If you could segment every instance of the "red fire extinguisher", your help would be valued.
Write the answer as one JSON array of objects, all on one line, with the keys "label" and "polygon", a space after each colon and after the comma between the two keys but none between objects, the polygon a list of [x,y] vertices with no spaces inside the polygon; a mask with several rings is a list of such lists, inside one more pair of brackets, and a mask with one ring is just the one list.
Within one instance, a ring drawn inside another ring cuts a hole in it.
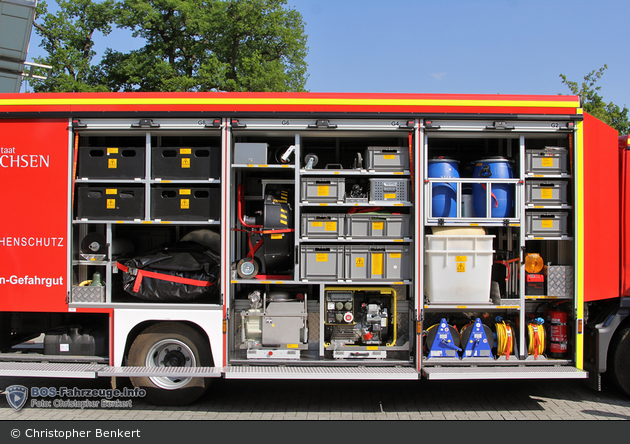
[{"label": "red fire extinguisher", "polygon": [[569,349],[568,345],[569,337],[569,314],[556,304],[547,311],[547,319],[549,327],[549,354],[550,358],[565,359],[569,358]]}]

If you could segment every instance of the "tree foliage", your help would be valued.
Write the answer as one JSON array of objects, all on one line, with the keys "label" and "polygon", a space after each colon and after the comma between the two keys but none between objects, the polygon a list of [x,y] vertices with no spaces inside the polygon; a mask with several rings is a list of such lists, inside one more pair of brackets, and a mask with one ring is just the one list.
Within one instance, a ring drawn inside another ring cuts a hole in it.
[{"label": "tree foliage", "polygon": [[[301,14],[295,10],[285,8],[286,0],[105,0],[99,3],[86,0],[58,1],[62,11],[55,15],[46,13],[46,5],[42,2],[38,11],[37,31],[42,37],[49,56],[36,62],[54,66],[54,73],[49,80],[33,85],[36,91],[299,91],[305,91],[307,42]],[[112,26],[130,30],[134,38],[141,39],[145,45],[136,50],[124,51],[108,48],[99,63],[92,63],[95,53],[91,50],[95,31],[108,36]],[[57,47],[68,48],[65,52],[57,51]]]},{"label": "tree foliage", "polygon": [[581,96],[583,110],[606,123],[617,130],[621,134],[626,134],[630,133],[630,123],[628,119],[628,108],[624,105],[623,109],[611,102],[607,104],[599,94],[601,86],[595,86],[597,82],[602,76],[604,71],[609,68],[605,65],[598,70],[594,70],[585,76],[583,82],[579,86],[577,82],[569,81],[565,75],[560,74],[563,83],[570,89],[571,93]]}]

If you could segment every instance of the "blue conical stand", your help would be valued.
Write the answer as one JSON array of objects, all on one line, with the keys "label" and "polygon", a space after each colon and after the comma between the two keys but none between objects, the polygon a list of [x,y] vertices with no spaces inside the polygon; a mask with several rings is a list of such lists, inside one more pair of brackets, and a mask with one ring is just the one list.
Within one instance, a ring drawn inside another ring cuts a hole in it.
[{"label": "blue conical stand", "polygon": [[462,350],[455,345],[447,321],[443,318],[439,324],[437,333],[434,339],[427,358],[447,357],[448,358],[460,358],[458,353]]},{"label": "blue conical stand", "polygon": [[480,319],[478,317],[474,323],[471,333],[466,344],[462,344],[464,348],[462,359],[469,358],[482,357],[486,358],[488,357],[492,358],[493,356],[490,344],[483,325]]}]

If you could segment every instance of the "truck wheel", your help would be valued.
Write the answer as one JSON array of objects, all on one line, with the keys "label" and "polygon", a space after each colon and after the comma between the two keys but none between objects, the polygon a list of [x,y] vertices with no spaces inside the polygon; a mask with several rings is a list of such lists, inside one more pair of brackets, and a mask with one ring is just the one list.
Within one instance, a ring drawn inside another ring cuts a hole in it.
[{"label": "truck wheel", "polygon": [[[212,366],[212,359],[210,350],[205,339],[195,329],[180,323],[159,323],[151,326],[138,335],[130,347],[128,358],[128,366],[155,367],[201,367]],[[192,377],[130,377],[133,387],[141,388],[146,391],[146,400],[156,405],[187,405],[199,398],[207,389],[209,382],[208,378]]]},{"label": "truck wheel", "polygon": [[609,355],[608,366],[611,378],[617,387],[621,389],[626,395],[630,396],[630,325],[619,330],[615,335],[611,342]]}]

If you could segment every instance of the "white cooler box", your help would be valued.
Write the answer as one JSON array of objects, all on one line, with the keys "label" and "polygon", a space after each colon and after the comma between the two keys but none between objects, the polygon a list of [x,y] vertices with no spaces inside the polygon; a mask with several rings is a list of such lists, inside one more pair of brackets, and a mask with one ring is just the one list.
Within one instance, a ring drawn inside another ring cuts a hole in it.
[{"label": "white cooler box", "polygon": [[425,240],[425,292],[429,302],[439,304],[491,304],[491,280],[493,260],[493,235],[426,235]]}]

